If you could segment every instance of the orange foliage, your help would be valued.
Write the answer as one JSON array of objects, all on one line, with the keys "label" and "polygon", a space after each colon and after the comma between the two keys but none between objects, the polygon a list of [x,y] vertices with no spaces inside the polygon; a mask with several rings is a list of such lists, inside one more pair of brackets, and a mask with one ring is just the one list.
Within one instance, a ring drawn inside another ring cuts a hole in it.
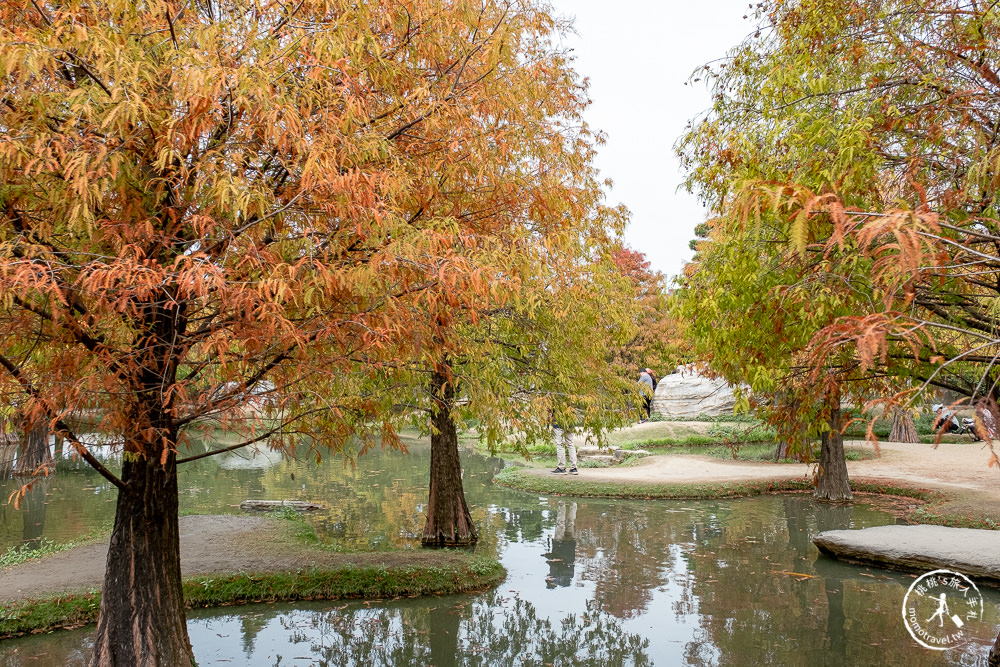
[{"label": "orange foliage", "polygon": [[140,489],[143,479],[120,479],[89,453],[67,418],[87,415],[128,457],[173,474],[191,428],[237,430],[246,440],[225,449],[262,443],[289,449],[303,441],[337,450],[358,435],[361,450],[377,442],[396,444],[388,395],[375,391],[388,372],[428,353],[458,351],[462,339],[448,336],[456,320],[471,322],[514,299],[530,266],[549,261],[584,237],[604,243],[621,229],[621,213],[597,211],[601,196],[590,165],[595,140],[580,119],[587,92],[551,36],[566,27],[534,3],[375,0],[362,3],[321,0],[190,3],[111,0],[84,3],[11,0],[0,5],[6,38],[0,45],[0,72],[6,81],[0,135],[0,389],[7,401],[43,417],[122,492]]}]

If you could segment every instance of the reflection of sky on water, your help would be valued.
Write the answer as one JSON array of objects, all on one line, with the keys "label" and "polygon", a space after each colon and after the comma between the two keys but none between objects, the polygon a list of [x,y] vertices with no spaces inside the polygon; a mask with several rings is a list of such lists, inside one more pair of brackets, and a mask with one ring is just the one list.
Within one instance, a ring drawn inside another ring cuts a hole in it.
[{"label": "reflection of sky on water", "polygon": [[[595,664],[719,665],[800,664],[972,665],[982,661],[999,620],[1000,595],[986,590],[987,623],[977,630],[980,644],[959,652],[933,653],[915,646],[902,625],[900,606],[911,577],[819,559],[809,538],[819,530],[889,524],[893,517],[863,505],[827,507],[798,496],[692,502],[586,500],[521,493],[490,484],[500,461],[463,451],[467,495],[481,533],[480,552],[499,554],[510,575],[495,591],[472,595],[375,603],[311,602],[192,611],[188,625],[200,665]],[[427,477],[427,447],[412,446],[410,456],[376,452],[359,460],[357,469],[335,460],[316,466],[306,461],[275,461],[264,455],[234,461],[206,459],[185,468],[181,478],[182,512],[231,513],[246,498],[292,498],[330,502],[331,511],[310,517],[322,540],[351,548],[404,548],[418,545]],[[48,503],[26,503],[21,511],[0,507],[0,548],[43,534],[62,541],[110,519],[115,491],[85,469],[66,465],[39,490]],[[0,665],[82,665],[92,629],[0,642]]]}]

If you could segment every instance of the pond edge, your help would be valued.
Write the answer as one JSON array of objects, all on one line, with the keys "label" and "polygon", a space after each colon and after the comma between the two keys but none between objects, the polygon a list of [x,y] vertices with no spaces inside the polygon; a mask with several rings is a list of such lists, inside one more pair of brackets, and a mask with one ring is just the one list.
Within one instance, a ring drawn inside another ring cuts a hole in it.
[{"label": "pond edge", "polygon": [[[246,604],[317,600],[381,600],[397,598],[477,592],[498,586],[505,578],[508,572],[497,560],[483,556],[451,554],[461,559],[460,564],[429,567],[372,565],[360,566],[352,564],[329,569],[314,569],[283,572],[218,574],[185,578],[183,584],[186,608],[220,607]],[[0,639],[61,629],[73,629],[96,622],[102,593],[95,589],[0,605]],[[383,552],[371,554],[373,560],[383,557]]]},{"label": "pond edge", "polygon": [[[690,484],[613,481],[590,481],[580,477],[525,475],[525,467],[514,465],[506,467],[492,479],[495,484],[517,490],[544,494],[599,498],[650,500],[707,500],[809,492],[814,490],[814,482],[809,479],[782,479]],[[944,506],[955,498],[943,492],[897,481],[890,482],[861,478],[850,480],[852,490],[855,494],[880,496],[891,499],[905,499],[912,502],[906,505],[890,509],[892,513],[911,522],[946,526],[1000,530],[1000,524],[991,515],[948,512]]]}]

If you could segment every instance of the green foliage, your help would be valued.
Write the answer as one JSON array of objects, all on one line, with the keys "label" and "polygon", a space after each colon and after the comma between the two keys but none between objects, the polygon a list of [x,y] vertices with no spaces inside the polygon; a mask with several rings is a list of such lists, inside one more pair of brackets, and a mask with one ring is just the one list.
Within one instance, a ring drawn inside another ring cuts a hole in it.
[{"label": "green foliage", "polygon": [[994,145],[1000,18],[994,6],[945,0],[832,3],[826,0],[766,0],[755,6],[759,29],[708,70],[713,92],[713,107],[677,146],[688,171],[689,184],[719,216],[710,224],[711,244],[704,248],[679,297],[688,317],[703,317],[691,328],[698,358],[728,378],[746,384],[760,404],[783,402],[791,428],[822,418],[813,407],[817,386],[877,399],[935,384],[972,397],[994,397],[997,380],[997,243],[1000,239],[1000,181],[996,178],[999,153]]},{"label": "green foliage", "polygon": [[647,439],[625,443],[620,446],[624,449],[643,449],[665,447],[671,447],[694,446],[718,444],[719,439],[708,435],[700,435],[696,434],[675,438],[668,437]]},{"label": "green foliage", "polygon": [[613,464],[609,461],[602,459],[593,459],[581,458],[578,462],[578,467],[581,469],[594,469],[611,467]]},{"label": "green foliage", "polygon": [[506,573],[499,563],[480,557],[468,567],[388,567],[381,565],[343,567],[336,570],[310,570],[298,572],[263,574],[243,574],[193,578],[185,581],[185,602],[190,607],[203,607],[264,601],[271,602],[282,600],[364,598],[374,599],[427,594],[450,594],[489,587],[498,583]]},{"label": "green foliage", "polygon": [[970,516],[966,514],[954,514],[938,512],[931,507],[921,507],[914,510],[912,517],[916,522],[954,527],[990,530],[1000,530],[1000,522],[989,516]]},{"label": "green foliage", "polygon": [[[774,459],[776,444],[772,439],[768,441],[751,441],[739,443],[721,443],[717,441],[708,443],[672,443],[664,444],[655,441],[642,444],[642,449],[659,449],[658,454],[708,456],[721,459],[772,463]],[[863,449],[847,448],[845,452],[845,459],[851,461],[866,460],[876,456],[873,451]],[[809,451],[809,460],[817,460],[820,452],[816,446]],[[782,459],[778,463],[802,463],[793,459]]]},{"label": "green foliage", "polygon": [[914,421],[917,432],[921,435],[931,435],[935,434],[935,429],[933,428],[934,414],[930,412],[922,412]]},{"label": "green foliage", "polygon": [[708,436],[734,444],[757,442],[773,442],[777,437],[776,429],[758,421],[745,426],[714,424],[708,431]]}]

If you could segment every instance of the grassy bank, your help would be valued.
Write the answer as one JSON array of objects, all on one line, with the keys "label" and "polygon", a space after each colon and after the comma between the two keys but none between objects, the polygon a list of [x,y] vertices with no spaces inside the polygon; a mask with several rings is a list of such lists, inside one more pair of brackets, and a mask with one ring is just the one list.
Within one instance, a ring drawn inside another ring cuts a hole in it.
[{"label": "grassy bank", "polygon": [[538,493],[607,498],[664,499],[708,499],[742,497],[771,493],[792,492],[812,490],[812,483],[807,480],[784,480],[705,484],[673,484],[617,482],[600,482],[565,476],[542,476],[526,474],[523,468],[511,466],[505,468],[494,477],[494,483],[511,488]]},{"label": "grassy bank", "polygon": [[[622,449],[645,449],[660,454],[699,455],[722,459],[769,463],[800,463],[801,461],[786,459],[774,461],[775,444],[771,442],[724,443],[707,444],[691,443],[677,444],[669,440],[658,439],[639,443],[632,447]],[[874,450],[849,447],[845,451],[845,460],[852,461],[878,458]],[[815,446],[811,460],[819,460],[819,448]]]},{"label": "grassy bank", "polygon": [[[640,428],[618,429],[607,434],[608,449],[670,449],[672,453],[706,455],[721,458],[749,461],[771,462],[778,437],[775,428],[755,418],[744,416],[703,416],[696,418],[656,419]],[[511,443],[501,443],[496,452],[489,452],[484,445],[473,438],[465,442],[483,453],[496,454],[513,459],[525,456],[543,466],[554,460],[555,446],[551,443],[537,443],[522,449]],[[854,420],[844,434],[847,440],[866,440],[870,416],[854,415]],[[923,443],[933,443],[938,436],[930,427],[930,415],[922,415],[915,423]],[[876,419],[873,430],[877,439],[886,440],[891,427],[891,420]],[[969,436],[948,434],[942,437],[941,442],[973,442]],[[861,450],[849,453],[849,460],[861,460],[875,455]],[[814,459],[818,457],[819,445],[818,438],[814,445]]]},{"label": "grassy bank", "polygon": [[[767,494],[812,492],[813,481],[804,479],[682,484],[614,482],[598,482],[575,477],[534,475],[526,473],[524,468],[512,467],[506,468],[494,478],[494,483],[511,488],[536,493],[585,497],[634,499],[699,500],[746,497]],[[995,530],[1000,529],[1000,517],[992,508],[992,504],[953,496],[923,488],[856,478],[850,482],[854,494],[866,494],[888,499],[906,499],[886,509],[912,522],[949,526]]]},{"label": "grassy bank", "polygon": [[110,528],[97,529],[68,542],[58,543],[43,537],[36,544],[11,546],[4,552],[0,553],[0,570],[27,562],[37,560],[105,538],[110,534]]},{"label": "grassy bank", "polygon": [[[559,494],[588,497],[644,499],[682,499],[689,500],[745,497],[764,494],[813,491],[813,482],[807,479],[769,480],[694,484],[607,482],[592,481],[576,477],[531,475],[526,473],[524,468],[509,466],[494,477],[494,483],[511,488],[538,493]],[[856,492],[908,498],[920,501],[937,503],[948,499],[943,494],[925,489],[865,480],[852,480],[851,487]]]},{"label": "grassy bank", "polygon": [[[447,594],[477,591],[498,585],[506,575],[504,568],[494,559],[449,552],[451,563],[436,567],[388,566],[378,563],[384,554],[370,554],[371,565],[349,564],[339,568],[256,574],[238,574],[189,578],[184,581],[184,601],[189,608],[265,602],[328,599],[385,599],[405,596]],[[96,621],[100,603],[100,591],[89,591],[0,606],[0,639],[23,634],[46,631],[62,627],[71,628]]]}]

